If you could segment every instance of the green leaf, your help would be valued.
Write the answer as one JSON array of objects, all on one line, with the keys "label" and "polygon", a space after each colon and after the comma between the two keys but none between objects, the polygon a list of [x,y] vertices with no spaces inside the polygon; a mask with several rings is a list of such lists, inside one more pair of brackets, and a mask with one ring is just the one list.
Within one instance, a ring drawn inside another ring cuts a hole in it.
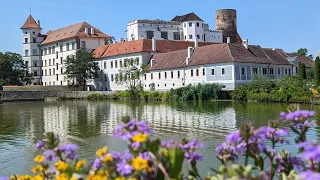
[{"label": "green leaf", "polygon": [[170,173],[169,171],[170,178],[177,179],[182,170],[182,167],[184,159],[184,153],[180,148],[176,147],[169,149],[168,154],[169,159],[170,163],[170,168],[171,166]]},{"label": "green leaf", "polygon": [[157,154],[159,150],[160,143],[161,143],[159,139],[157,139],[155,140],[150,142],[150,146],[148,147],[150,147],[150,151],[155,155],[157,155]]}]

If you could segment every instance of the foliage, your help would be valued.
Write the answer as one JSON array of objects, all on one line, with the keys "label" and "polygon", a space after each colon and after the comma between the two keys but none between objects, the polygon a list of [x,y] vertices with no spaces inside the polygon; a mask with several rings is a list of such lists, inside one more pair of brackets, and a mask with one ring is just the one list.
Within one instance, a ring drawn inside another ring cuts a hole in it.
[{"label": "foliage", "polygon": [[307,81],[308,80],[313,80],[315,76],[315,69],[313,68],[308,68],[306,74]]},{"label": "foliage", "polygon": [[[216,170],[212,168],[212,172],[203,179],[198,172],[197,164],[203,160],[203,156],[198,152],[205,146],[196,139],[191,141],[185,139],[179,140],[171,140],[161,141],[155,138],[150,138],[152,131],[146,122],[124,117],[121,125],[115,128],[114,136],[127,142],[128,146],[124,153],[110,151],[106,146],[96,151],[96,159],[91,163],[84,159],[81,159],[77,153],[78,146],[74,144],[69,144],[61,145],[59,137],[51,133],[47,133],[45,139],[37,142],[36,146],[41,154],[35,157],[36,166],[32,169],[33,175],[11,175],[10,180],[36,180],[52,179],[65,180],[69,179],[76,180],[85,179],[89,180],[94,179],[137,180],[148,179],[165,180],[174,179],[179,180],[186,179],[225,180],[225,179],[236,180],[244,179],[257,180],[287,179],[296,180],[300,179],[311,180],[320,178],[320,144],[313,141],[308,141],[307,136],[309,130],[316,126],[316,122],[311,118],[316,114],[312,111],[302,110],[289,110],[289,112],[284,112],[280,113],[279,119],[269,121],[266,126],[256,127],[249,123],[244,123],[241,128],[230,133],[225,136],[225,141],[216,147],[217,158],[220,162],[220,168]],[[296,152],[291,152],[280,148],[281,145],[292,143],[293,137],[297,150]],[[183,171],[183,164],[186,164],[187,171]],[[3,180],[9,180],[8,178],[0,178]]]},{"label": "foliage", "polygon": [[317,86],[320,86],[320,57],[318,56],[315,61],[314,76],[315,82]]},{"label": "foliage", "polygon": [[143,76],[147,71],[147,65],[143,64],[142,64],[140,68],[139,65],[140,62],[139,58],[134,58],[136,59],[130,58],[132,59],[124,59],[124,62],[121,68],[115,78],[117,84],[121,85],[125,85],[126,88],[130,94],[130,99],[139,99],[140,94],[143,90],[143,85],[142,80]]},{"label": "foliage", "polygon": [[93,61],[94,57],[95,56],[91,53],[84,50],[83,50],[76,52],[76,55],[69,55],[65,61],[65,73],[67,74],[67,78],[70,80],[70,84],[75,85],[83,86],[83,90],[85,90],[87,81],[88,80],[96,78],[98,75],[99,68],[98,63]]},{"label": "foliage", "polygon": [[248,86],[244,85],[240,85],[242,86],[238,86],[237,89],[236,87],[232,93],[232,99],[236,101],[245,101],[247,100],[247,96]]},{"label": "foliage", "polygon": [[302,79],[306,79],[306,74],[307,76],[306,72],[306,68],[305,64],[304,64],[300,62],[298,68],[298,77]]},{"label": "foliage", "polygon": [[307,56],[308,52],[308,49],[304,48],[300,48],[297,52],[297,55],[302,56],[308,57],[312,59],[313,59],[313,55],[312,54],[308,55]]},{"label": "foliage", "polygon": [[26,64],[24,63],[22,58],[20,54],[10,52],[2,53],[0,51],[0,85],[22,85],[31,84],[31,75],[28,71]]}]

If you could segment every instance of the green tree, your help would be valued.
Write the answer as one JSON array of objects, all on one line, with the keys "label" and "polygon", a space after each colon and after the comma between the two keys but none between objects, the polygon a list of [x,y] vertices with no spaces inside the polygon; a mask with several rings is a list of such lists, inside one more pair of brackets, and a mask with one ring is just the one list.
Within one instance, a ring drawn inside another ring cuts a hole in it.
[{"label": "green tree", "polygon": [[28,71],[27,67],[22,58],[20,54],[9,52],[4,53],[0,52],[0,85],[22,85],[31,84],[31,79],[32,81],[31,75]]},{"label": "green tree", "polygon": [[307,80],[313,80],[314,78],[314,74],[315,70],[312,68],[308,68],[307,71],[306,75],[307,73]]},{"label": "green tree", "polygon": [[143,92],[143,84],[142,80],[144,75],[147,71],[147,66],[146,64],[142,64],[140,68],[139,65],[139,58],[134,58],[136,59],[130,58],[132,59],[124,59],[124,62],[121,68],[115,78],[117,84],[120,85],[125,85],[130,94],[130,99],[138,99],[141,92]]},{"label": "green tree", "polygon": [[304,48],[300,48],[297,52],[298,55],[301,56],[307,56],[308,50],[309,49]]},{"label": "green tree", "polygon": [[75,85],[83,86],[83,90],[85,90],[86,86],[87,80],[92,79],[93,79],[98,76],[98,73],[100,69],[97,62],[94,62],[94,55],[91,53],[84,50],[83,50],[76,52],[76,55],[72,55],[67,57],[65,61],[65,73],[67,74],[67,78],[70,80],[70,84]]},{"label": "green tree", "polygon": [[317,86],[320,86],[320,60],[319,56],[318,56],[315,61],[314,76],[315,81]]},{"label": "green tree", "polygon": [[306,68],[304,64],[300,62],[299,64],[298,71],[298,77],[300,77],[302,79],[306,79]]}]

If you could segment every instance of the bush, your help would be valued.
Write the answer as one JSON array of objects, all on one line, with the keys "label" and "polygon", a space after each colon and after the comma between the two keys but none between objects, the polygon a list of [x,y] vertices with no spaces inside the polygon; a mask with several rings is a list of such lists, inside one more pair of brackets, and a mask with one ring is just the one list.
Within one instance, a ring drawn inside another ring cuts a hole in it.
[{"label": "bush", "polygon": [[236,87],[232,93],[232,99],[236,101],[246,101],[247,99],[247,94],[249,90],[248,86],[246,85],[242,85],[237,87]]}]

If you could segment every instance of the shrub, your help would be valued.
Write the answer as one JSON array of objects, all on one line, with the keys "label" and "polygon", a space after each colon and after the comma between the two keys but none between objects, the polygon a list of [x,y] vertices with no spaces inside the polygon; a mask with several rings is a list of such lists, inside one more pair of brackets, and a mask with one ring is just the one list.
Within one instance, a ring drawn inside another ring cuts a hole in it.
[{"label": "shrub", "polygon": [[247,99],[247,94],[249,90],[248,86],[246,85],[242,85],[237,87],[236,87],[232,93],[232,99],[236,101],[246,101]]}]

